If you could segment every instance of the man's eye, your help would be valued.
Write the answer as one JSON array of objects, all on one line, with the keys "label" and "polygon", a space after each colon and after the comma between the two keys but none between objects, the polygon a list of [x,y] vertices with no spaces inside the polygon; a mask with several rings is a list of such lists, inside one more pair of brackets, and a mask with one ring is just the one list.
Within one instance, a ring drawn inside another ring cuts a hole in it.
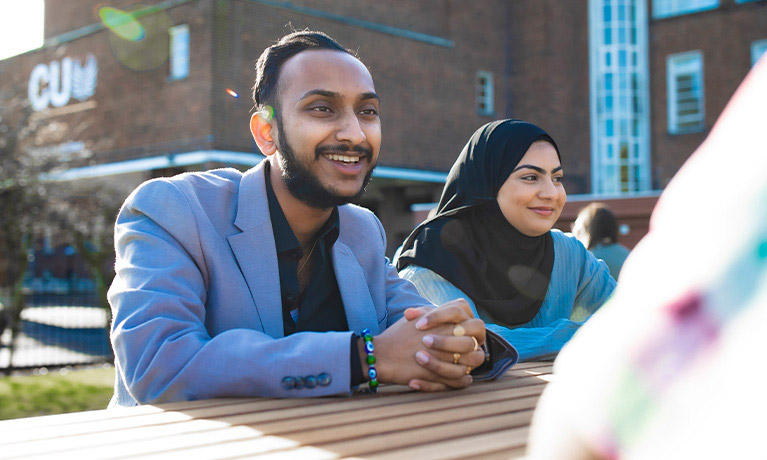
[{"label": "man's eye", "polygon": [[325,106],[313,106],[315,107],[311,107],[310,110],[320,112],[331,112],[331,110],[329,107]]},{"label": "man's eye", "polygon": [[375,109],[364,109],[359,112],[363,115],[370,116],[374,116],[378,115],[378,111]]}]

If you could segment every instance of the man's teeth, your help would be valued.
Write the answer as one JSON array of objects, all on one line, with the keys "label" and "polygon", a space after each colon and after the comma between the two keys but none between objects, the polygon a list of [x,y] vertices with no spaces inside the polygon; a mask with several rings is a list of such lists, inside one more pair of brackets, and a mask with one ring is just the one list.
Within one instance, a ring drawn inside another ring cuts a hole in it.
[{"label": "man's teeth", "polygon": [[349,156],[333,154],[328,154],[327,157],[331,160],[335,161],[339,161],[347,163],[355,163],[359,161],[359,157],[353,156]]}]

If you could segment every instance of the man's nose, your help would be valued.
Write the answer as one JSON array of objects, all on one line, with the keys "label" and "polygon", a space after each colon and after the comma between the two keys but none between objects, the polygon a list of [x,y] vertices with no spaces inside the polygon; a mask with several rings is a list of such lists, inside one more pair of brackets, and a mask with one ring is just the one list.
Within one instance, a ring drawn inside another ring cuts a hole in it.
[{"label": "man's nose", "polygon": [[341,142],[347,142],[353,145],[361,145],[366,139],[366,135],[358,118],[356,112],[346,112],[340,121],[340,125],[338,130],[336,133],[336,139]]}]

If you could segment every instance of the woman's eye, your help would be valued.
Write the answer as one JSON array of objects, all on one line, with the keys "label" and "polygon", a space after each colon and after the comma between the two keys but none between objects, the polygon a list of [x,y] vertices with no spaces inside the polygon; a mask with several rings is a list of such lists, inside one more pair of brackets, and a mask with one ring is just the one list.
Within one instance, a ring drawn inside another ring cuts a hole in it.
[{"label": "woman's eye", "polygon": [[537,176],[533,175],[529,175],[527,176],[523,176],[521,179],[525,181],[529,181],[531,182],[537,180]]},{"label": "woman's eye", "polygon": [[564,177],[562,176],[557,176],[552,178],[555,183],[563,183],[564,181]]}]

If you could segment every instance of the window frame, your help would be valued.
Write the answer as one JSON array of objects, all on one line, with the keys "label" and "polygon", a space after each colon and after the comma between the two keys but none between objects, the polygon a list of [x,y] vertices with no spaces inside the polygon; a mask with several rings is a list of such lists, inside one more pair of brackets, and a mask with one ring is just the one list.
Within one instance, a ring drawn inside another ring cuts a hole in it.
[{"label": "window frame", "polygon": [[761,56],[767,55],[767,39],[761,39],[752,42],[750,46],[751,54],[751,66],[753,67]]},{"label": "window frame", "polygon": [[[477,114],[481,116],[495,116],[494,103],[494,77],[492,72],[484,70],[477,70],[475,78],[475,105]],[[486,85],[481,85],[480,80],[484,79]],[[484,103],[484,109],[482,106]]]},{"label": "window frame", "polygon": [[[168,79],[171,81],[183,80],[189,78],[191,63],[191,38],[190,29],[188,24],[179,24],[168,29],[169,39],[169,74]],[[184,40],[180,40],[183,36]]]},{"label": "window frame", "polygon": [[720,0],[652,0],[652,19],[660,19],[690,14],[715,9],[720,6]]},{"label": "window frame", "polygon": [[[703,53],[699,50],[673,54],[667,56],[667,63],[666,67],[667,73],[667,129],[669,134],[675,135],[701,132],[705,130],[706,124],[705,95],[705,83],[704,60]],[[699,82],[699,95],[698,102],[700,117],[698,126],[686,127],[680,127],[678,118],[677,79],[678,75],[687,73],[691,74],[695,72],[698,72]]]}]

